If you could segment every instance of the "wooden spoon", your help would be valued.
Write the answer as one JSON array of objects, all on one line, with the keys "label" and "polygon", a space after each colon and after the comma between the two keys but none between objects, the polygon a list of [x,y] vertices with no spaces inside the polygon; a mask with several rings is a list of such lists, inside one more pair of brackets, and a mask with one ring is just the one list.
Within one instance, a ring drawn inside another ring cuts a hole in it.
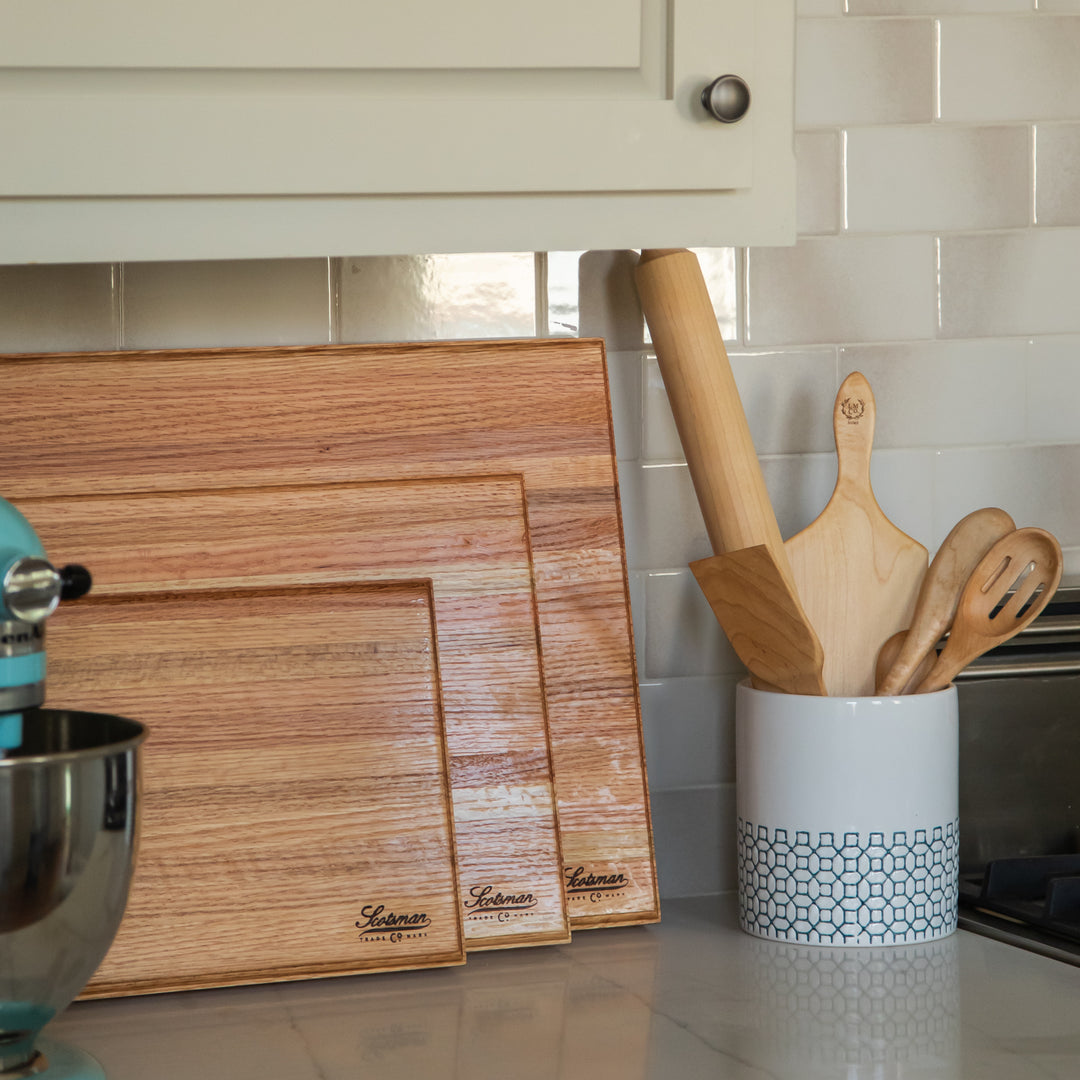
[{"label": "wooden spoon", "polygon": [[[880,686],[897,659],[907,636],[907,631],[900,631],[886,640],[879,653],[876,667],[875,684]],[[938,651],[932,645],[909,677],[905,686],[918,685],[931,671],[938,658]],[[876,695],[882,695],[880,689]]]},{"label": "wooden spoon", "polygon": [[953,527],[931,562],[918,595],[912,621],[898,654],[884,676],[877,681],[876,694],[888,696],[902,694],[923,660],[952,624],[963,587],[982,558],[993,544],[1016,528],[1014,520],[1003,510],[991,507],[971,512]]},{"label": "wooden spoon", "polygon": [[917,687],[917,692],[922,693],[943,689],[974,659],[1017,634],[1041,612],[1054,594],[1062,576],[1063,559],[1060,545],[1050,533],[1038,528],[1023,528],[1010,533],[995,543],[979,563],[964,587],[948,639],[933,669]]},{"label": "wooden spoon", "polygon": [[870,461],[876,416],[875,402],[867,379],[855,371],[843,381],[835,401],[833,415],[838,467],[836,486],[830,500],[816,520],[785,543],[799,597],[824,650],[824,680],[829,695],[872,695],[875,687],[875,663],[885,639],[910,625],[915,599],[928,565],[928,550],[889,521],[875,500],[870,483]]}]

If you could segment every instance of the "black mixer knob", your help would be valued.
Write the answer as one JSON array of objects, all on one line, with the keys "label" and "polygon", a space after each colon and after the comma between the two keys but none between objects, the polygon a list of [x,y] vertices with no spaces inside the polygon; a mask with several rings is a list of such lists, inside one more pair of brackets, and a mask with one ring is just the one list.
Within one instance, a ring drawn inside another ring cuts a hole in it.
[{"label": "black mixer knob", "polygon": [[60,598],[63,602],[78,599],[90,592],[92,584],[92,579],[88,570],[83,566],[76,564],[67,564],[59,570],[61,583]]}]

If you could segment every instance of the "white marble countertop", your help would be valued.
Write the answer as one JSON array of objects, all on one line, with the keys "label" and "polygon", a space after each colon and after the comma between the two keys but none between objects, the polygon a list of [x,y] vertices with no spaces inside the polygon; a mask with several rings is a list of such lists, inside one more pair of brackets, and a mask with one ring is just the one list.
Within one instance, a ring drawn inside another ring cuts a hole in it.
[{"label": "white marble countertop", "polygon": [[843,950],[783,945],[751,938],[737,930],[732,897],[667,902],[658,926],[578,933],[570,945],[472,955],[464,967],[74,1004],[45,1033],[87,1050],[103,1064],[109,1080],[441,1080],[697,1080],[817,1080],[822,1077],[849,1080],[1076,1080],[1080,1075],[1080,969],[963,931],[937,943],[911,947]]}]

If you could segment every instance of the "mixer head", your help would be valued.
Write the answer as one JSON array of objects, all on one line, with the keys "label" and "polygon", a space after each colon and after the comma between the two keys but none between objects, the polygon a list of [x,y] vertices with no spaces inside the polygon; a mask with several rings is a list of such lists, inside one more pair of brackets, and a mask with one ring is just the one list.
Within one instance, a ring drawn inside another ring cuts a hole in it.
[{"label": "mixer head", "polygon": [[90,576],[84,568],[72,565],[58,570],[47,559],[40,540],[22,513],[5,500],[0,499],[0,753],[18,746],[21,740],[23,710],[43,704],[45,694],[45,644],[44,622],[62,599],[73,599],[86,593],[90,586]]}]

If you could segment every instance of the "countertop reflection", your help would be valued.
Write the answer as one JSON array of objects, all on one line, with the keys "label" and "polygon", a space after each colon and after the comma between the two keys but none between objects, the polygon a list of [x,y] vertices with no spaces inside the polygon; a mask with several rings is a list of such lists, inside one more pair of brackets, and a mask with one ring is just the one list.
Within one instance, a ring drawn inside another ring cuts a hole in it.
[{"label": "countertop reflection", "polygon": [[577,933],[570,945],[471,955],[464,967],[74,1004],[45,1033],[88,1051],[102,1063],[109,1080],[355,1080],[371,1077],[380,1080],[641,1080],[713,1078],[724,1080],[931,1080],[1065,1080],[1080,1077],[1080,969],[962,931],[939,942],[897,948],[841,949],[792,946],[752,938],[738,931],[732,897],[666,902],[659,926]]}]

